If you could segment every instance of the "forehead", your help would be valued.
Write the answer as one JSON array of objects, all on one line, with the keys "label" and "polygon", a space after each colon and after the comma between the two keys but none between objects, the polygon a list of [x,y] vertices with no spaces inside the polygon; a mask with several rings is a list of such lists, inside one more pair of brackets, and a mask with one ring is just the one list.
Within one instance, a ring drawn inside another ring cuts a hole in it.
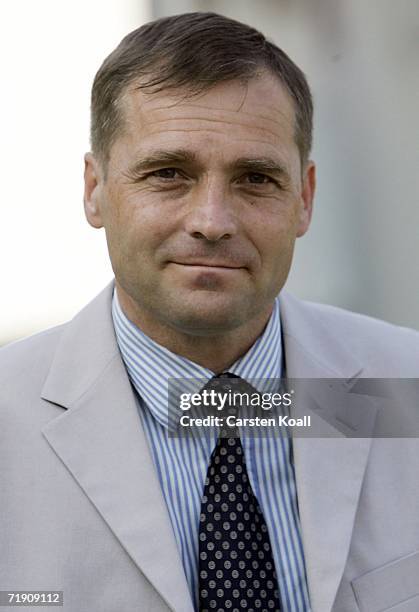
[{"label": "forehead", "polygon": [[[138,88],[135,83],[128,87],[121,101],[123,128],[121,135],[117,142],[130,148],[146,150],[158,144],[169,147],[181,144],[187,147],[203,150],[216,147],[220,154],[222,147],[229,151],[236,149],[238,154],[247,153],[267,152],[266,149],[276,150],[283,153],[290,149],[297,151],[295,140],[295,114],[293,102],[289,94],[277,77],[268,73],[264,73],[245,82],[235,80],[218,84],[196,96],[184,89],[163,91],[156,93],[148,93]],[[245,152],[245,148],[254,150]]]}]

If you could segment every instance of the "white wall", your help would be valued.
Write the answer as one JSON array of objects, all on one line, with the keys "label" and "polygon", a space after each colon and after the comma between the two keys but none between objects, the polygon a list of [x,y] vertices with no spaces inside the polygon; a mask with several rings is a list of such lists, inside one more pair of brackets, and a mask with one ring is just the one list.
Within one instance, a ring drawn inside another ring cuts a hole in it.
[{"label": "white wall", "polygon": [[0,153],[1,158],[0,251],[1,278],[0,299],[0,344],[36,331],[70,318],[112,278],[103,231],[93,230],[84,219],[82,199],[83,189],[83,155],[88,149],[90,89],[94,74],[105,57],[124,35],[150,18],[150,8],[147,2],[135,0],[75,0],[68,2],[57,0],[11,1],[2,3],[0,11],[0,46],[2,94],[0,99],[2,124]]}]

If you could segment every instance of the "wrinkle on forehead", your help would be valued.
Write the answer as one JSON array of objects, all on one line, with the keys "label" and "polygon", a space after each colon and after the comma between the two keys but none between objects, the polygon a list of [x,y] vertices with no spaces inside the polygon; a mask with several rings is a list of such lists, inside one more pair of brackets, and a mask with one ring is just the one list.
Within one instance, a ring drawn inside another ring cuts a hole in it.
[{"label": "wrinkle on forehead", "polygon": [[[216,95],[220,88],[216,85],[228,85],[227,80],[195,93],[191,91],[185,91],[185,89],[172,89],[166,94],[168,98],[172,98],[172,102],[160,108],[171,108],[191,102],[193,106],[208,109],[208,105],[204,103],[200,105],[200,100],[206,97],[208,93],[212,93],[212,100],[211,107],[220,110],[225,110],[225,95]],[[235,89],[231,91],[231,106],[230,110],[234,112],[239,112],[242,108],[247,98],[249,85],[247,81],[238,80],[234,81]],[[148,93],[135,86],[131,92],[140,91],[144,94],[150,96],[150,92]],[[144,99],[142,103],[145,107],[147,103],[147,99]],[[240,93],[239,86],[244,90]]]},{"label": "wrinkle on forehead", "polygon": [[[249,142],[257,140],[261,141],[265,140],[270,142],[273,139],[278,140],[284,133],[284,123],[280,124],[270,124],[264,125],[259,123],[257,127],[253,124],[237,120],[221,119],[213,119],[205,117],[198,118],[172,118],[168,120],[154,121],[149,122],[142,130],[143,140],[150,136],[161,133],[169,135],[174,132],[181,133],[195,133],[199,132],[203,135],[224,135],[228,133],[232,130],[235,141],[245,140]],[[290,129],[290,138],[292,138],[292,129]]]},{"label": "wrinkle on forehead", "polygon": [[[123,100],[123,112],[125,120],[132,125],[145,126],[154,123],[190,119],[209,122],[221,122],[241,124],[245,127],[244,121],[249,120],[254,122],[255,114],[260,120],[273,124],[289,125],[294,132],[295,126],[295,117],[294,104],[289,93],[276,76],[266,72],[254,77],[245,83],[239,80],[220,83],[198,94],[189,93],[183,89],[163,91],[157,93],[147,92],[138,88],[138,83],[128,88]],[[171,114],[168,118],[167,113],[170,108]]]}]

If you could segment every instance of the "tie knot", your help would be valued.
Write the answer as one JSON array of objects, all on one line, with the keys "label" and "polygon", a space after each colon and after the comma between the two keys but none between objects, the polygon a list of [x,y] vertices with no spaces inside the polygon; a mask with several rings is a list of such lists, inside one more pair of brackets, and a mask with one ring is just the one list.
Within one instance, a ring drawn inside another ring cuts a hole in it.
[{"label": "tie knot", "polygon": [[217,375],[213,376],[203,388],[201,392],[205,391],[212,392],[215,403],[215,414],[222,417],[222,424],[220,430],[220,438],[232,438],[240,437],[238,426],[233,424],[246,405],[246,400],[243,404],[243,398],[258,393],[256,389],[249,384],[246,380],[237,375],[230,372],[224,372]]}]

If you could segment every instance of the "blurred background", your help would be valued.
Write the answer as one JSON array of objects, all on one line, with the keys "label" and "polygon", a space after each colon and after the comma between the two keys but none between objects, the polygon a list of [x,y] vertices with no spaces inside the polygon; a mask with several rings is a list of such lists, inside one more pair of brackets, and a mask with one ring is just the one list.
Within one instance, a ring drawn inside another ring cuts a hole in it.
[{"label": "blurred background", "polygon": [[1,100],[2,135],[0,152],[2,176],[0,228],[1,294],[0,345],[69,319],[109,282],[113,276],[107,253],[104,231],[93,230],[85,221],[82,202],[83,153],[88,150],[90,88],[95,73],[104,58],[127,32],[155,17],[195,10],[212,10],[241,20],[258,28],[285,50],[307,75],[315,99],[315,132],[313,156],[318,166],[318,185],[313,223],[309,234],[298,241],[288,288],[302,298],[329,303],[419,329],[419,3],[415,0],[197,0],[74,0],[70,3],[54,0],[3,2],[0,11],[2,95]]}]

